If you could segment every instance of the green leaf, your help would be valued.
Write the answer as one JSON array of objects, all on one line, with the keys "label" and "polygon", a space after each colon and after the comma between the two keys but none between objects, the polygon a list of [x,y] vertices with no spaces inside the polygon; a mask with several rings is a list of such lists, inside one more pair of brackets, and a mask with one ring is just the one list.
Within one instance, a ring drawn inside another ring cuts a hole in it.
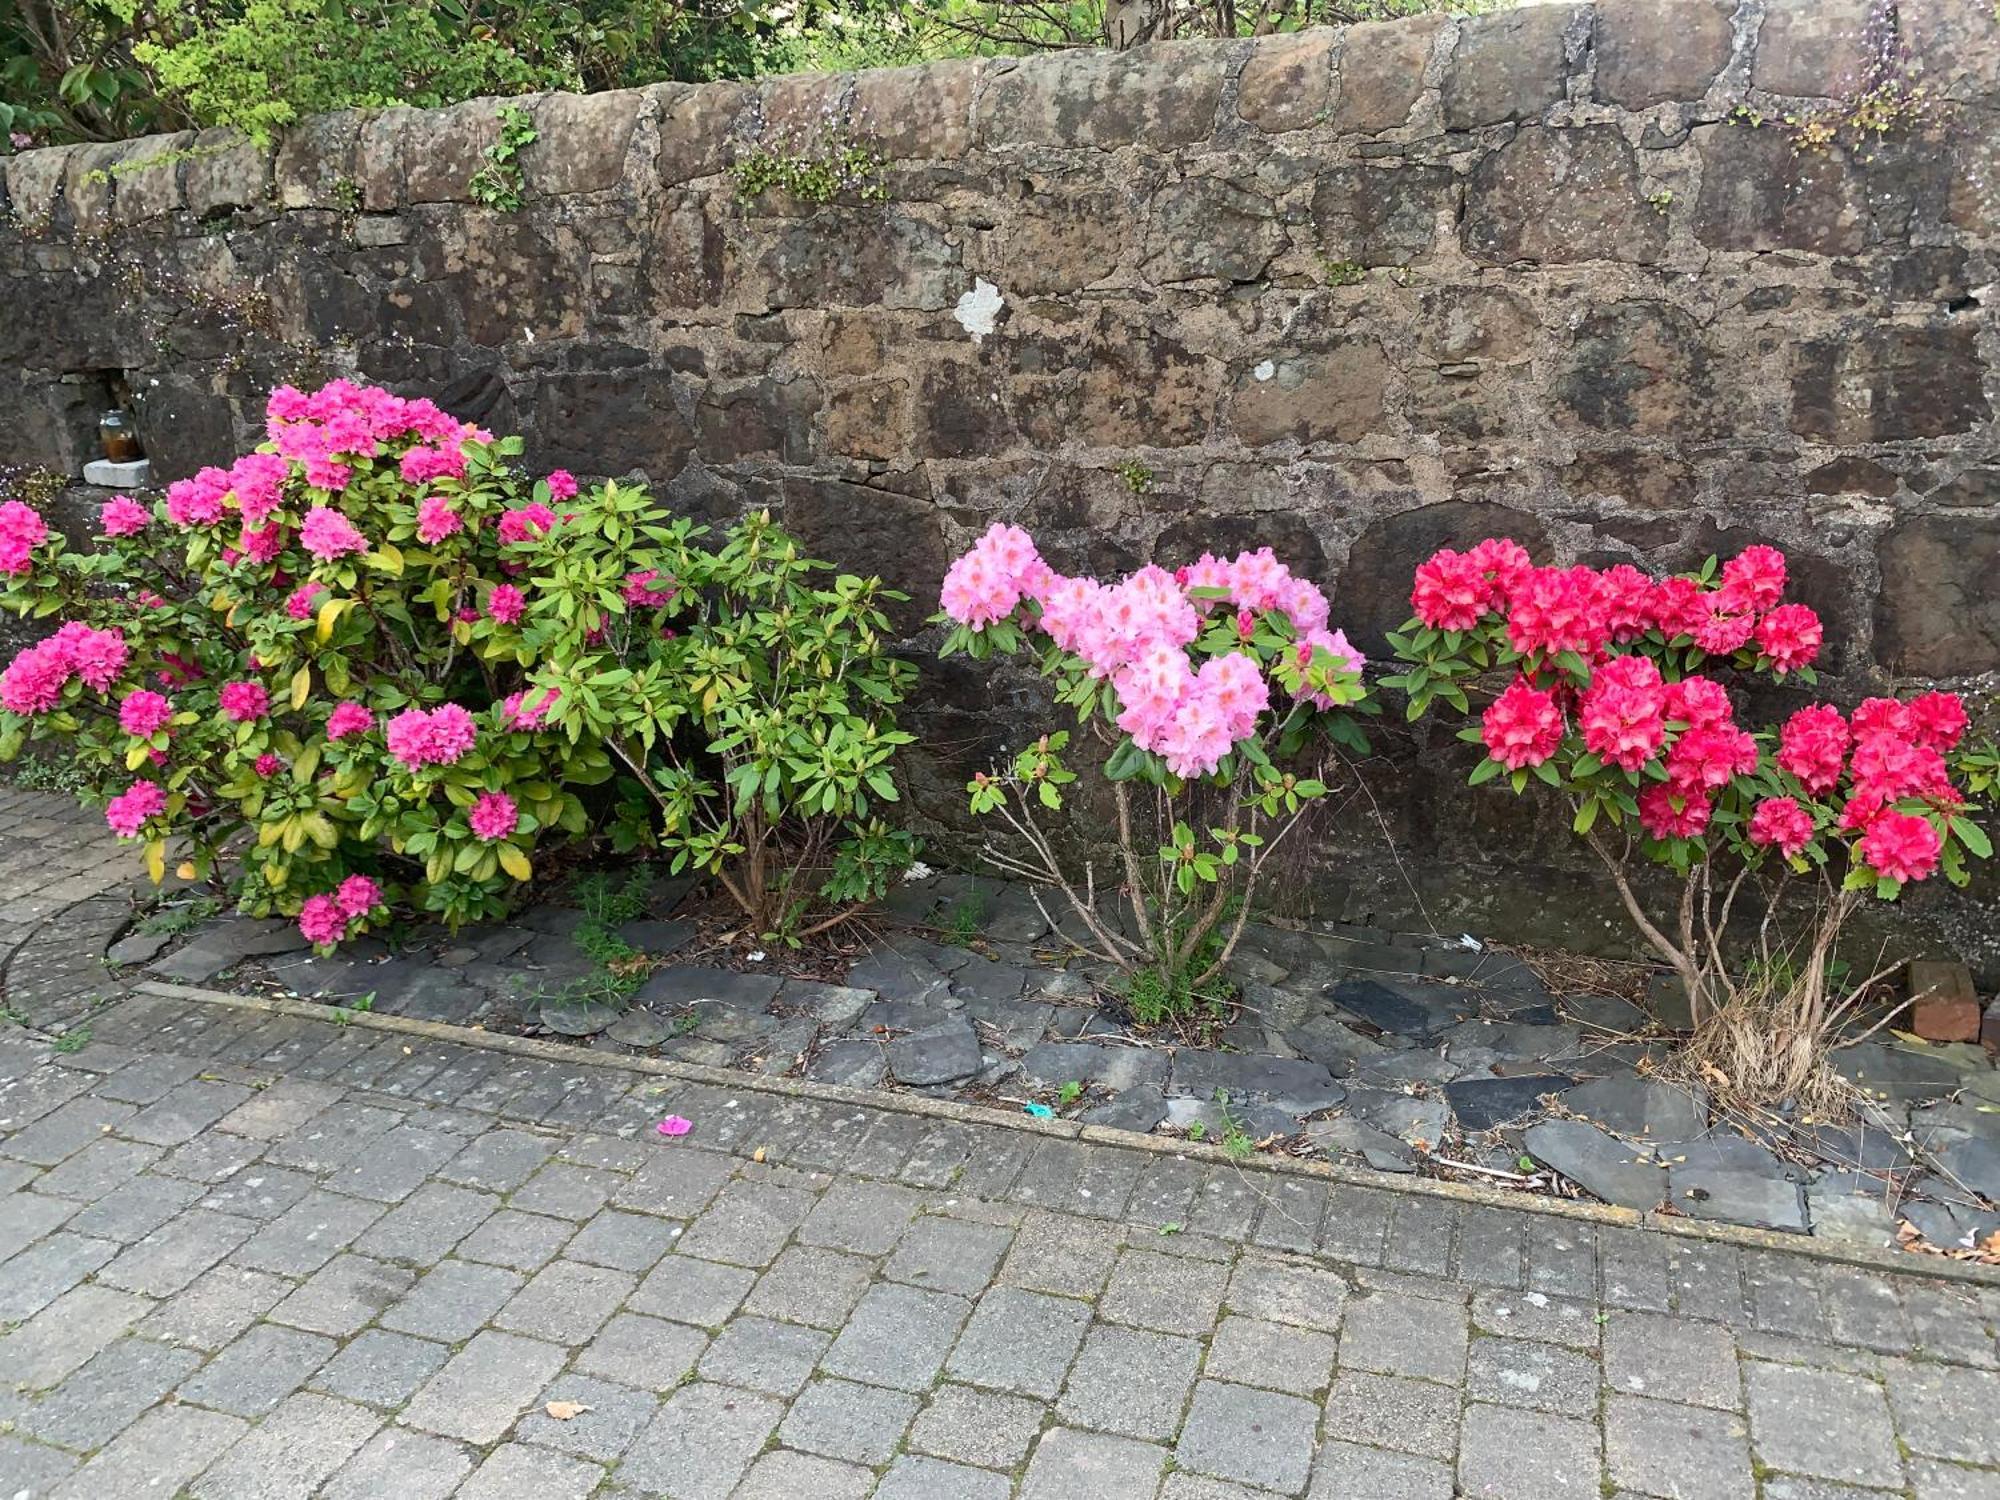
[{"label": "green leaf", "polygon": [[1503,764],[1495,759],[1488,758],[1475,767],[1469,778],[1469,785],[1480,785],[1499,775],[1504,769]]}]

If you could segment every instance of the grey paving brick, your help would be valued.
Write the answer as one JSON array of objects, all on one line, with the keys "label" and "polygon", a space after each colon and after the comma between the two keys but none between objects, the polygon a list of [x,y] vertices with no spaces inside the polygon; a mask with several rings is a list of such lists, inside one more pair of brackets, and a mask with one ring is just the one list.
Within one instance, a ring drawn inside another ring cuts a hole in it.
[{"label": "grey paving brick", "polygon": [[458,1244],[455,1252],[458,1258],[502,1266],[525,1273],[536,1271],[561,1251],[578,1230],[572,1221],[501,1208]]},{"label": "grey paving brick", "polygon": [[1512,1211],[1495,1208],[1468,1207],[1462,1211],[1457,1229],[1453,1270],[1460,1280],[1505,1288],[1518,1288],[1524,1281],[1526,1229],[1525,1216]]},{"label": "grey paving brick", "polygon": [[1006,1476],[927,1457],[906,1455],[891,1465],[875,1492],[874,1500],[938,1500],[945,1495],[959,1500],[1008,1500],[1012,1486]]},{"label": "grey paving brick", "polygon": [[676,1388],[694,1369],[710,1338],[706,1333],[689,1326],[631,1313],[618,1313],[575,1355],[575,1368],[582,1373],[601,1376],[637,1388],[660,1392]]},{"label": "grey paving brick", "polygon": [[62,1225],[79,1210],[74,1202],[24,1191],[10,1194],[0,1204],[6,1211],[0,1218],[0,1258],[10,1257]]},{"label": "grey paving brick", "polygon": [[251,1138],[207,1132],[169,1151],[151,1170],[159,1174],[183,1179],[212,1187],[226,1182],[262,1159],[267,1149],[264,1143]]},{"label": "grey paving brick", "polygon": [[10,1496],[23,1495],[35,1500],[58,1489],[77,1467],[78,1459],[61,1451],[0,1433],[0,1493]]},{"label": "grey paving brick", "polygon": [[1465,1309],[1453,1303],[1378,1292],[1357,1297],[1346,1304],[1340,1338],[1339,1360],[1343,1368],[1459,1383],[1463,1377],[1468,1333]]},{"label": "grey paving brick", "polygon": [[[1990,1470],[1970,1469],[1932,1459],[1917,1457],[1907,1463],[1916,1500],[2000,1500],[2000,1473]],[[1785,1497],[1767,1487],[1766,1493],[1770,1500],[1813,1500],[1810,1496]]]},{"label": "grey paving brick", "polygon": [[1324,1442],[1315,1463],[1308,1500],[1450,1500],[1457,1493],[1451,1469],[1439,1461],[1338,1441]]},{"label": "grey paving brick", "polygon": [[119,1125],[119,1133],[131,1139],[162,1146],[180,1145],[215,1123],[252,1096],[252,1090],[239,1084],[210,1081],[198,1078],[179,1085]]},{"label": "grey paving brick", "polygon": [[981,1386],[1049,1398],[1056,1396],[1091,1318],[1089,1306],[1073,1300],[1001,1285],[986,1293],[977,1304],[970,1321],[953,1350],[947,1366],[952,1376]]},{"label": "grey paving brick", "polygon": [[192,1209],[171,1220],[131,1246],[98,1272],[97,1279],[107,1285],[158,1297],[174,1295],[249,1239],[255,1226],[250,1221]]},{"label": "grey paving brick", "polygon": [[1294,1494],[1306,1484],[1316,1441],[1319,1410],[1311,1403],[1289,1396],[1204,1379],[1197,1388],[1174,1454],[1181,1466],[1194,1472]]},{"label": "grey paving brick", "polygon": [[383,1204],[398,1203],[422,1186],[431,1173],[444,1168],[465,1144],[457,1135],[400,1123],[376,1139],[367,1151],[338,1168],[327,1180],[327,1187],[342,1194]]},{"label": "grey paving brick", "polygon": [[1699,1496],[1704,1500],[1747,1500],[1755,1494],[1746,1425],[1739,1415],[1614,1394],[1607,1396],[1604,1408],[1605,1447],[1609,1479],[1618,1487],[1641,1494],[1666,1497]]},{"label": "grey paving brick", "polygon": [[883,1271],[889,1279],[936,1290],[974,1296],[989,1283],[1013,1239],[1013,1231],[1003,1226],[967,1222],[939,1215],[926,1215],[907,1227]]},{"label": "grey paving brick", "polygon": [[1590,1417],[1597,1411],[1601,1369],[1597,1362],[1579,1352],[1538,1342],[1494,1337],[1478,1337],[1470,1345],[1466,1385],[1469,1396],[1496,1404],[1524,1407],[1574,1417]]},{"label": "grey paving brick", "polygon": [[1757,1456],[1764,1463],[1787,1472],[1845,1482],[1886,1487],[1902,1483],[1896,1435],[1881,1387],[1867,1379],[1842,1373],[1752,1361],[1745,1366],[1752,1436]]},{"label": "grey paving brick", "polygon": [[351,1341],[309,1380],[310,1388],[376,1406],[394,1407],[404,1402],[443,1365],[451,1352],[446,1345],[378,1329],[365,1330]]},{"label": "grey paving brick", "polygon": [[321,1500],[438,1500],[450,1495],[473,1468],[473,1460],[459,1444],[438,1437],[390,1427],[376,1434],[334,1475],[321,1494]]},{"label": "grey paving brick", "polygon": [[1604,1322],[1594,1301],[1551,1296],[1540,1292],[1487,1291],[1474,1294],[1471,1306],[1473,1325],[1491,1335],[1555,1343],[1579,1350],[1597,1350]]},{"label": "grey paving brick", "polygon": [[203,1193],[200,1185],[172,1178],[145,1174],[134,1177],[82,1209],[68,1221],[67,1227],[75,1233],[131,1243],[140,1240],[190,1206]]},{"label": "grey paving brick", "polygon": [[[744,1306],[747,1311],[763,1316],[837,1330],[875,1276],[876,1262],[830,1250],[795,1246],[784,1251],[770,1269],[757,1282]],[[919,1286],[929,1284],[921,1278],[913,1278]]]},{"label": "grey paving brick", "polygon": [[303,1079],[287,1078],[259,1091],[216,1121],[216,1129],[271,1142],[302,1127],[339,1100],[342,1091],[333,1085]]},{"label": "grey paving brick", "polygon": [[1668,1285],[1666,1245],[1661,1239],[1642,1230],[1617,1226],[1600,1230],[1600,1261],[1603,1301],[1614,1307],[1660,1312],[1669,1311],[1672,1296]]},{"label": "grey paving brick", "polygon": [[1099,1315],[1107,1320],[1162,1332],[1203,1335],[1214,1325],[1229,1279],[1228,1266],[1185,1257],[1134,1249],[1119,1256],[1098,1305]]},{"label": "grey paving brick", "polygon": [[712,1260],[750,1267],[768,1267],[813,1207],[813,1200],[807,1193],[762,1182],[738,1180],[728,1185],[694,1223],[682,1241],[683,1252]]},{"label": "grey paving brick", "polygon": [[793,1401],[778,1430],[778,1439],[789,1447],[822,1456],[875,1467],[884,1464],[897,1452],[919,1404],[914,1395],[835,1379],[813,1381]]},{"label": "grey paving brick", "polygon": [[1170,1224],[1185,1225],[1197,1192],[1206,1175],[1206,1168],[1199,1163],[1183,1159],[1153,1158],[1146,1162],[1133,1190],[1125,1215],[1127,1222],[1148,1227]]},{"label": "grey paving brick", "polygon": [[139,1056],[94,1088],[93,1092],[103,1098],[141,1105],[153,1103],[178,1085],[196,1076],[202,1069],[195,1059],[170,1055]]},{"label": "grey paving brick", "polygon": [[501,1126],[478,1136],[437,1174],[445,1180],[489,1192],[508,1193],[523,1185],[557,1150],[561,1142],[555,1137]]},{"label": "grey paving brick", "polygon": [[921,1392],[934,1381],[972,1308],[963,1298],[892,1284],[879,1284],[867,1292],[821,1362],[824,1372],[868,1383]]},{"label": "grey paving brick", "polygon": [[[147,1412],[67,1480],[46,1492],[49,1500],[111,1500],[125,1495],[173,1495],[244,1435],[248,1425],[243,1419],[188,1406],[166,1405]],[[7,1492],[4,1461],[0,1458],[0,1492]]]},{"label": "grey paving brick", "polygon": [[704,1355],[698,1368],[704,1379],[779,1396],[792,1396],[804,1386],[830,1337],[821,1331],[749,1316],[737,1316],[723,1330]]},{"label": "grey paving brick", "polygon": [[1170,1456],[1165,1448],[1131,1439],[1059,1427],[1046,1432],[1037,1444],[1020,1492],[1022,1500],[1062,1500],[1066,1497],[1088,1494],[1101,1500],[1152,1500]]},{"label": "grey paving brick", "polygon": [[1012,1471],[1025,1458],[1043,1424],[1046,1407],[1028,1398],[1003,1395],[953,1383],[938,1386],[907,1436],[907,1447],[913,1452],[945,1458],[971,1466]]},{"label": "grey paving brick", "polygon": [[246,1417],[258,1417],[270,1412],[301,1386],[333,1355],[337,1347],[331,1339],[287,1328],[259,1324],[237,1339],[179,1388],[184,1401]]},{"label": "grey paving brick", "polygon": [[[536,1405],[514,1426],[514,1440],[553,1449],[602,1464],[614,1463],[650,1421],[660,1404],[653,1393],[585,1375],[569,1374],[560,1376],[539,1395]],[[580,1406],[582,1410],[566,1418],[550,1415],[552,1404],[558,1411]]]},{"label": "grey paving brick", "polygon": [[1891,1360],[1886,1367],[1886,1386],[1898,1434],[1914,1453],[1982,1466],[2000,1465],[2000,1436],[1988,1422],[1966,1421],[1967,1413],[1993,1411],[2000,1398],[2000,1376],[1993,1372],[1906,1360]]},{"label": "grey paving brick", "polygon": [[164,1148],[110,1137],[94,1140],[63,1162],[40,1175],[35,1191],[89,1204],[130,1179],[164,1155]]},{"label": "grey paving brick", "polygon": [[200,1200],[200,1206],[207,1209],[262,1221],[273,1220],[304,1199],[316,1186],[316,1180],[305,1172],[258,1163],[250,1164],[213,1185]]},{"label": "grey paving brick", "polygon": [[314,1173],[330,1172],[372,1151],[376,1141],[404,1119],[402,1112],[354,1100],[345,1100],[300,1124],[267,1147],[264,1158],[272,1163]]},{"label": "grey paving brick", "polygon": [[521,1210],[581,1221],[589,1219],[603,1208],[616,1190],[625,1185],[627,1180],[619,1174],[552,1160],[509,1197],[509,1205]]},{"label": "grey paving brick", "polygon": [[1225,1317],[1212,1338],[1203,1370],[1208,1377],[1233,1383],[1259,1386],[1304,1396],[1316,1395],[1329,1385],[1339,1343],[1334,1336],[1253,1318]]},{"label": "grey paving brick", "polygon": [[756,1279],[755,1272],[739,1267],[714,1263],[689,1255],[676,1255],[663,1261],[647,1276],[629,1300],[629,1309],[709,1328],[719,1328],[740,1305]]},{"label": "grey paving brick", "polygon": [[434,1375],[410,1401],[400,1418],[413,1427],[480,1445],[490,1444],[502,1436],[566,1361],[566,1351],[554,1345],[490,1329],[479,1332]]},{"label": "grey paving brick", "polygon": [[1973,1288],[1908,1282],[1901,1288],[1900,1297],[1916,1338],[1916,1348],[1933,1359],[1991,1369],[2000,1364],[2000,1352]]},{"label": "grey paving brick", "polygon": [[523,1277],[502,1268],[448,1260],[422,1275],[413,1289],[382,1314],[381,1325],[392,1330],[453,1343],[467,1339],[497,1313],[524,1285]]},{"label": "grey paving brick", "polygon": [[381,1416],[366,1409],[311,1392],[296,1394],[254,1428],[189,1487],[196,1500],[308,1500],[381,1426]]},{"label": "grey paving brick", "polygon": [[371,1227],[356,1241],[356,1248],[372,1256],[427,1267],[441,1259],[500,1207],[497,1197],[465,1188],[435,1182],[423,1185]]},{"label": "grey paving brick", "polygon": [[109,1240],[95,1239],[60,1231],[33,1244],[0,1264],[0,1325],[23,1322],[110,1260],[119,1248]]},{"label": "grey paving brick", "polygon": [[200,1354],[127,1336],[98,1353],[19,1419],[17,1429],[45,1442],[82,1451],[94,1450],[107,1444],[200,1364]]},{"label": "grey paving brick", "polygon": [[1482,1500],[1601,1500],[1598,1432],[1591,1424],[1544,1413],[1473,1403],[1464,1411],[1458,1476],[1462,1494]]},{"label": "grey paving brick", "polygon": [[1458,1446],[1459,1400],[1457,1393],[1435,1383],[1357,1372],[1337,1375],[1326,1402],[1324,1433],[1327,1438],[1391,1449],[1433,1459],[1452,1459]]},{"label": "grey paving brick", "polygon": [[736,1486],[781,1419],[784,1409],[780,1402],[756,1394],[700,1381],[682,1388],[665,1402],[651,1424],[642,1432],[614,1473],[615,1480],[640,1490],[695,1500],[724,1500]]},{"label": "grey paving brick", "polygon": [[672,1248],[681,1234],[681,1226],[675,1222],[606,1207],[585,1224],[564,1252],[567,1259],[632,1272],[645,1272]]},{"label": "grey paving brick", "polygon": [[1691,1240],[1669,1240],[1666,1253],[1667,1279],[1672,1292],[1675,1310],[1692,1318],[1741,1324],[1748,1319],[1743,1287],[1741,1254],[1735,1247]]},{"label": "grey paving brick", "polygon": [[915,1190],[893,1184],[856,1179],[840,1179],[824,1193],[797,1229],[800,1243],[865,1255],[884,1255],[891,1251],[918,1213],[924,1198]]},{"label": "grey paving brick", "polygon": [[318,1190],[262,1228],[232,1258],[240,1264],[291,1276],[308,1276],[345,1248],[386,1212],[381,1205],[337,1193]]},{"label": "grey paving brick", "polygon": [[344,1254],[337,1256],[268,1313],[272,1321],[335,1337],[348,1337],[376,1319],[406,1293],[417,1277],[413,1271],[356,1254]]},{"label": "grey paving brick", "polygon": [[1527,1236],[1528,1289],[1548,1295],[1590,1300],[1596,1297],[1599,1267],[1594,1227],[1548,1218]]},{"label": "grey paving brick", "polygon": [[1240,1242],[1248,1236],[1262,1205],[1261,1188],[1239,1169],[1232,1165],[1211,1169],[1195,1199],[1184,1227],[1188,1232],[1209,1235]]},{"label": "grey paving brick", "polygon": [[713,1151],[667,1148],[650,1155],[632,1177],[617,1180],[611,1201],[621,1208],[673,1218],[689,1219],[708,1206],[734,1171],[734,1161]]},{"label": "grey paving brick", "polygon": [[148,1337],[211,1352],[229,1343],[293,1289],[293,1283],[281,1277],[224,1262],[206,1271],[180,1292],[161,1303],[139,1324],[139,1331]]},{"label": "grey paving brick", "polygon": [[[0,1140],[0,1154],[43,1167],[53,1167],[100,1140],[107,1132],[128,1125],[140,1112],[132,1106],[97,1097],[72,1098],[38,1118],[35,1122]],[[0,1098],[0,1128],[6,1128],[5,1109],[19,1097],[17,1093]]]},{"label": "grey paving brick", "polygon": [[1741,1410],[1742,1394],[1733,1344],[1727,1329],[1680,1318],[1629,1312],[1613,1312],[1604,1330],[1605,1382],[1623,1393],[1673,1400],[1687,1404]]},{"label": "grey paving brick", "polygon": [[1327,1189],[1326,1184],[1307,1178],[1277,1177],[1269,1184],[1266,1198],[1251,1235],[1252,1242],[1274,1249],[1310,1253],[1319,1246],[1321,1224],[1327,1209]]},{"label": "grey paving brick", "polygon": [[1192,1340],[1171,1335],[1100,1324],[1091,1328],[1069,1373],[1057,1410],[1058,1418],[1071,1425],[1142,1439],[1167,1440],[1175,1436],[1201,1361],[1201,1347]]},{"label": "grey paving brick", "polygon": [[1102,1289],[1116,1261],[1125,1236],[1119,1227],[1035,1210],[1023,1221],[999,1273],[1000,1281],[1023,1288],[1075,1297],[1093,1297]]},{"label": "grey paving brick", "polygon": [[1246,1254],[1233,1270],[1225,1297],[1225,1305],[1236,1314],[1326,1331],[1336,1331],[1349,1296],[1348,1282],[1335,1273],[1304,1264],[1287,1262]]},{"label": "grey paving brick", "polygon": [[493,1318],[494,1326],[564,1344],[578,1344],[593,1335],[637,1287],[639,1279],[630,1273],[558,1259],[536,1274]]},{"label": "grey paving brick", "polygon": [[766,1453],[753,1464],[739,1487],[732,1492],[732,1500],[792,1500],[801,1496],[812,1496],[816,1500],[863,1500],[875,1491],[876,1477],[869,1469],[807,1454],[782,1450]]}]

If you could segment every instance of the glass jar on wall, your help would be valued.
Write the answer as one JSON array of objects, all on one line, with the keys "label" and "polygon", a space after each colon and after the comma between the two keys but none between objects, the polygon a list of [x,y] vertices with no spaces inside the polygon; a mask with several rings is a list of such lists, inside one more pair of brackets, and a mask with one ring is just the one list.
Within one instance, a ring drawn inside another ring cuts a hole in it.
[{"label": "glass jar on wall", "polygon": [[122,463],[136,461],[144,457],[134,417],[122,408],[115,408],[105,412],[99,419],[98,431],[103,457],[112,462]]}]

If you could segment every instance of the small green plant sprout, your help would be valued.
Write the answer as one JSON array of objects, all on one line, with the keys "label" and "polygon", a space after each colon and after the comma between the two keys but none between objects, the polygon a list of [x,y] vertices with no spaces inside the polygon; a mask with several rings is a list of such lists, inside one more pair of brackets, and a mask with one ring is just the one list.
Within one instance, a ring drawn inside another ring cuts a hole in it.
[{"label": "small green plant sprout", "polygon": [[336,1025],[343,1026],[350,1025],[357,1015],[372,1012],[376,999],[376,992],[368,992],[333,1007],[332,1020]]},{"label": "small green plant sprout", "polygon": [[804,202],[822,206],[847,193],[864,202],[886,202],[888,190],[881,179],[886,162],[879,152],[831,121],[814,131],[802,130],[779,136],[772,145],[754,147],[737,160],[733,168],[739,199],[748,203],[775,187]]},{"label": "small green plant sprout", "polygon": [[1151,469],[1135,460],[1130,460],[1118,466],[1115,471],[1134,495],[1144,495],[1150,493],[1153,487],[1155,476]]},{"label": "small green plant sprout", "polygon": [[517,105],[504,105],[498,112],[500,131],[498,139],[484,150],[485,163],[473,175],[468,185],[473,197],[487,206],[505,212],[517,211],[522,205],[523,171],[516,159],[520,150],[537,139],[537,131],[528,112]]},{"label": "small green plant sprout", "polygon": [[1670,189],[1662,189],[1648,195],[1647,201],[1655,210],[1664,215],[1668,212],[1675,200],[1675,193]]},{"label": "small green plant sprout", "polygon": [[1234,1161],[1244,1161],[1255,1153],[1255,1143],[1239,1119],[1231,1110],[1227,1091],[1218,1089],[1215,1095],[1215,1101],[1222,1112],[1225,1128],[1220,1144],[1225,1155]]},{"label": "small green plant sprout", "polygon": [[1367,269],[1355,261],[1326,258],[1321,261],[1323,275],[1327,285],[1333,287],[1350,287],[1360,284],[1366,279]]},{"label": "small green plant sprout", "polygon": [[981,911],[978,903],[969,897],[958,901],[951,910],[947,925],[939,939],[944,945],[963,948],[970,947],[980,932]]},{"label": "small green plant sprout", "polygon": [[1167,1222],[1158,1226],[1157,1231],[1159,1236],[1166,1237],[1183,1232],[1184,1226],[1178,1222]]},{"label": "small green plant sprout", "polygon": [[92,1037],[92,1027],[85,1025],[67,1032],[56,1038],[52,1044],[52,1050],[58,1054],[71,1055],[81,1052],[90,1042]]},{"label": "small green plant sprout", "polygon": [[1524,1153],[1517,1157],[1516,1170],[1523,1175],[1531,1175],[1537,1170],[1535,1160],[1530,1156]]},{"label": "small green plant sprout", "polygon": [[1187,1126],[1187,1139],[1198,1143],[1206,1140],[1207,1128],[1204,1122],[1196,1119]]},{"label": "small green plant sprout", "polygon": [[1084,1086],[1079,1080],[1069,1080],[1060,1086],[1057,1096],[1059,1106],[1066,1108],[1076,1103],[1083,1096]]}]

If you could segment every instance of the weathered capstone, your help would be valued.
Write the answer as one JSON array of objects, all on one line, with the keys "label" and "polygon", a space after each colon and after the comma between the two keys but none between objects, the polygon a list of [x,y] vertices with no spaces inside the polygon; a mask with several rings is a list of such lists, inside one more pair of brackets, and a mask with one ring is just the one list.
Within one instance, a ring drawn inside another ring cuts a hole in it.
[{"label": "weathered capstone", "polygon": [[1333,127],[1342,132],[1373,133],[1404,126],[1422,93],[1427,65],[1443,27],[1442,17],[1429,15],[1394,23],[1364,23],[1345,28],[1339,58]]},{"label": "weathered capstone", "polygon": [[1242,118],[1266,133],[1302,130],[1322,121],[1332,87],[1332,59],[1337,32],[1327,28],[1261,37],[1245,62],[1238,83],[1237,110]]},{"label": "weathered capstone", "polygon": [[1471,18],[1462,23],[1457,46],[1443,85],[1443,115],[1447,129],[1463,129],[1537,117],[1566,95],[1568,70],[1565,34],[1586,7],[1548,3]]},{"label": "weathered capstone", "polygon": [[1593,125],[1561,128],[1525,127],[1512,141],[1481,159],[1468,188],[1463,234],[1466,252],[1484,265],[1522,261],[1569,264],[1602,259],[1652,264],[1664,255],[1666,220],[1642,191],[1632,148],[1614,128]]},{"label": "weathered capstone", "polygon": [[1877,659],[1897,675],[1938,676],[2000,670],[2000,516],[1912,516],[1891,527],[1878,545],[1883,587],[1875,611]]},{"label": "weathered capstone", "polygon": [[1847,97],[1860,92],[1867,55],[1866,29],[1871,17],[1871,0],[1771,0],[1765,15],[1751,74],[1753,86],[1776,94],[1821,97]]},{"label": "weathered capstone", "polygon": [[1700,100],[1733,55],[1732,0],[1599,0],[1595,35],[1597,95],[1607,102],[1638,111],[1669,101]]}]

